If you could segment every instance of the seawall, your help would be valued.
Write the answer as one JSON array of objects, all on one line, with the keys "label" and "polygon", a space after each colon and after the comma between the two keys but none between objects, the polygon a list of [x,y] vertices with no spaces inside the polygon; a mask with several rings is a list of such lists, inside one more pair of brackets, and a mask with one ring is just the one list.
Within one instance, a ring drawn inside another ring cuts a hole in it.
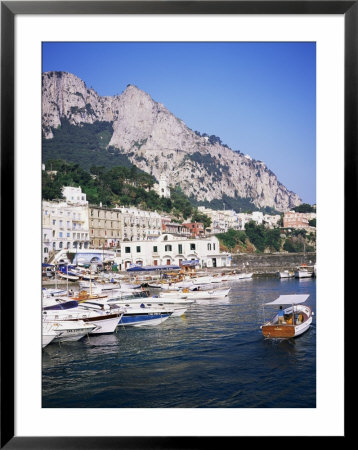
[{"label": "seawall", "polygon": [[257,253],[251,254],[236,254],[232,255],[232,268],[239,271],[250,272],[254,272],[256,276],[263,275],[267,275],[275,274],[279,271],[296,269],[301,264],[312,265],[316,263],[316,252],[310,253],[288,253],[258,254]]}]

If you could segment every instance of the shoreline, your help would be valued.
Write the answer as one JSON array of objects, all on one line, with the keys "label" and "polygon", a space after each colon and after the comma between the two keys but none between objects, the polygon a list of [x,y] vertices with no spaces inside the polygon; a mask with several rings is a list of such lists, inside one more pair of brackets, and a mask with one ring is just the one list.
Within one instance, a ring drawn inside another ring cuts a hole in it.
[{"label": "shoreline", "polygon": [[[249,273],[253,272],[253,278],[276,277],[279,271],[290,270],[295,270],[300,264],[314,265],[316,262],[316,253],[262,253],[259,254],[255,253],[251,254],[244,253],[232,255],[232,264],[230,267],[202,268],[198,269],[197,272],[218,273],[225,273],[235,271]],[[44,279],[41,285],[46,286],[55,285],[54,279],[50,280]],[[57,286],[67,286],[67,280],[57,279]],[[69,281],[68,286],[77,283]],[[117,272],[122,275],[127,272]]]}]

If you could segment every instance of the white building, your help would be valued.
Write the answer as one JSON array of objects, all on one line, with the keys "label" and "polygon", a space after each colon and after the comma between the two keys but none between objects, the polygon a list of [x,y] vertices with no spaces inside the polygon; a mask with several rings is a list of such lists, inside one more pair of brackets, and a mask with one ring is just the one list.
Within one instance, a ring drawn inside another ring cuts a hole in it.
[{"label": "white building", "polygon": [[88,204],[85,193],[82,193],[81,187],[77,187],[65,186],[62,189],[62,193],[67,203],[71,204],[86,205]]},{"label": "white building", "polygon": [[212,234],[220,233],[224,233],[231,229],[237,229],[235,230],[241,229],[241,224],[239,218],[237,214],[234,210],[215,210],[201,206],[197,209],[212,219],[211,220],[211,224],[210,228]]},{"label": "white building", "polygon": [[163,234],[155,240],[124,242],[121,245],[121,262],[122,270],[126,269],[132,264],[136,264],[145,266],[166,265],[180,265],[182,261],[188,260],[199,259],[201,267],[223,267],[231,265],[231,255],[227,253],[220,253],[219,240],[214,236],[202,239],[187,239],[182,237],[169,234]]},{"label": "white building", "polygon": [[154,185],[154,189],[159,196],[161,197],[170,198],[170,191],[167,180],[166,176],[163,173],[160,177],[159,182]]},{"label": "white building", "polygon": [[71,205],[64,201],[42,201],[42,236],[43,262],[47,262],[54,254],[60,250],[65,249],[72,252],[82,248],[89,248],[89,242],[88,205]]},{"label": "white building", "polygon": [[135,208],[118,207],[120,208],[114,208],[115,211],[119,211],[121,215],[121,230],[120,234],[121,240],[128,241],[149,240],[157,238],[162,233],[162,218],[160,214],[155,211],[146,211]]}]

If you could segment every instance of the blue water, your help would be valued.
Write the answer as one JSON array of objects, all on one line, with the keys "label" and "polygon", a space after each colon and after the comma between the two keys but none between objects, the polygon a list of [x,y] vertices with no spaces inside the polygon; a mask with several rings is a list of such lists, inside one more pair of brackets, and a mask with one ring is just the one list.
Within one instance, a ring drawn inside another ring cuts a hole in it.
[{"label": "blue water", "polygon": [[[51,344],[43,350],[43,407],[60,408],[224,408],[314,408],[316,404],[316,314],[309,330],[297,338],[284,341],[264,340],[260,328],[264,318],[262,304],[275,299],[281,294],[311,294],[306,303],[316,312],[316,281],[312,279],[291,279],[283,280],[266,278],[262,279],[243,280],[230,284],[231,292],[227,298],[220,300],[207,300],[192,304],[183,317],[170,318],[161,325],[153,327],[121,327],[116,334],[95,336],[77,342],[64,344]],[[265,307],[265,318],[269,318],[275,309]]]}]

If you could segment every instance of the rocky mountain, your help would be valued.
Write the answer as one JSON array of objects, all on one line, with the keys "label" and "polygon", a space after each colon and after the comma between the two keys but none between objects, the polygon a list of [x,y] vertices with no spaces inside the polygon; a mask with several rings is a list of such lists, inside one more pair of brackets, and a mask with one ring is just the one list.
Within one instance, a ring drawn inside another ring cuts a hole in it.
[{"label": "rocky mountain", "polygon": [[300,198],[280,183],[274,173],[268,169],[264,163],[232,150],[221,144],[220,140],[212,140],[195,132],[186,126],[184,122],[176,117],[161,104],[156,102],[145,92],[130,84],[121,95],[101,97],[92,88],[88,88],[84,82],[74,75],[66,72],[45,72],[42,78],[42,126],[44,137],[50,140],[53,136],[52,129],[61,126],[61,118],[67,118],[71,124],[78,125],[100,121],[112,122],[114,131],[109,144],[123,154],[127,155],[133,164],[158,178],[164,173],[172,186],[179,185],[188,196],[192,196],[199,201],[221,199],[224,194],[232,198],[248,198],[258,207],[268,206],[280,211],[286,210],[301,203]]}]

